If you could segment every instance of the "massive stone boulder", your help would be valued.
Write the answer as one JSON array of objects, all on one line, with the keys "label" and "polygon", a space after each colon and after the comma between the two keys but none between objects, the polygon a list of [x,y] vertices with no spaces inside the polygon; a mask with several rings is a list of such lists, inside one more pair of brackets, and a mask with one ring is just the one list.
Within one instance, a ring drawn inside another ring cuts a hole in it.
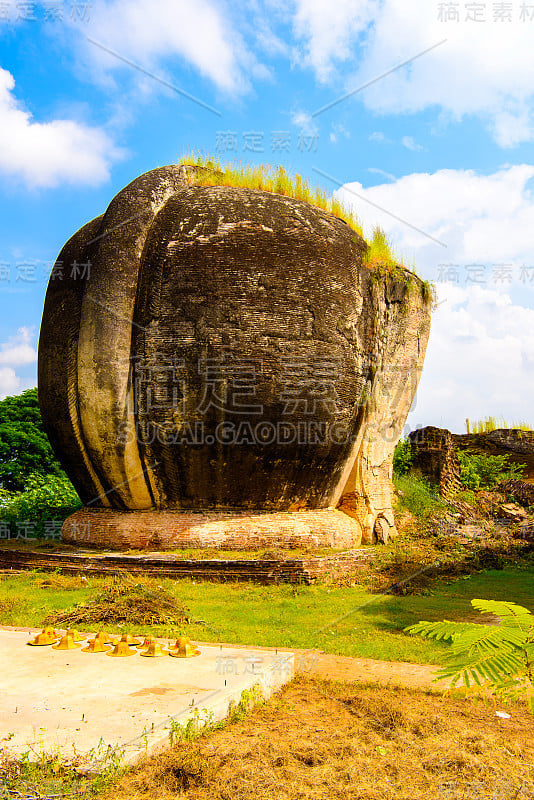
[{"label": "massive stone boulder", "polygon": [[386,539],[395,531],[391,503],[391,459],[417,386],[429,332],[429,305],[419,279],[399,269],[393,274],[363,266],[366,243],[343,220],[295,198],[244,188],[193,185],[194,168],[170,166],[147,172],[118,193],[104,214],[85,225],[66,243],[58,258],[63,277],[53,271],[46,296],[39,346],[39,397],[44,425],[56,453],[85,505],[63,525],[64,540],[120,548],[209,546],[243,548],[269,545],[346,547]]}]

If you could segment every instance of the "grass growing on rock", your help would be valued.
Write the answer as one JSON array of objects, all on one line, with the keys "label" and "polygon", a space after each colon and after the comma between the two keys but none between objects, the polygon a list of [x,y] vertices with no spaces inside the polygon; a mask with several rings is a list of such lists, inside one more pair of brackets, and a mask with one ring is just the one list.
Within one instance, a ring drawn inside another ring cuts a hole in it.
[{"label": "grass growing on rock", "polygon": [[[283,166],[256,165],[247,163],[222,163],[219,159],[197,153],[190,153],[182,157],[178,164],[198,167],[196,173],[188,176],[192,184],[202,186],[226,186],[247,188],[270,192],[302,200],[323,210],[343,220],[360,236],[366,241],[367,249],[364,258],[364,264],[375,271],[379,278],[389,276],[408,285],[412,284],[416,274],[413,265],[407,263],[394,249],[391,242],[383,230],[377,226],[373,228],[369,236],[365,236],[361,222],[351,209],[318,187],[313,188],[309,182],[300,175],[290,175]],[[422,298],[429,304],[434,301],[434,291],[430,282],[424,281],[421,287]]]},{"label": "grass growing on rock", "polygon": [[489,433],[495,430],[517,430],[529,432],[534,431],[534,426],[524,421],[519,421],[508,422],[503,417],[499,418],[497,417],[489,416],[482,420],[471,420],[466,417],[466,430],[468,434],[478,434]]},{"label": "grass growing on rock", "polygon": [[264,165],[223,163],[219,160],[211,157],[205,157],[200,154],[188,154],[179,160],[179,165],[192,165],[201,169],[189,178],[194,185],[209,186],[228,186],[255,189],[274,193],[305,201],[343,220],[357,233],[363,238],[363,230],[360,222],[352,211],[318,187],[312,188],[309,182],[299,175],[291,176],[281,164],[274,167]]}]

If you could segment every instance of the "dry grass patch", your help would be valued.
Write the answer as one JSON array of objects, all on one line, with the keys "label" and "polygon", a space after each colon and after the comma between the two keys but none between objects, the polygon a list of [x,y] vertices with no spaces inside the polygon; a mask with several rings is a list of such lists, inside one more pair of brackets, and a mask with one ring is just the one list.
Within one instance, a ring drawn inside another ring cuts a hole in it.
[{"label": "dry grass patch", "polygon": [[534,793],[534,746],[531,715],[514,705],[511,720],[498,719],[492,706],[405,689],[316,680],[300,676],[269,703],[250,712],[245,718],[192,742],[181,742],[126,773],[107,797],[159,800],[180,796],[205,800],[212,798],[239,800],[322,798],[350,798],[354,800],[426,800],[440,798],[528,798]]}]

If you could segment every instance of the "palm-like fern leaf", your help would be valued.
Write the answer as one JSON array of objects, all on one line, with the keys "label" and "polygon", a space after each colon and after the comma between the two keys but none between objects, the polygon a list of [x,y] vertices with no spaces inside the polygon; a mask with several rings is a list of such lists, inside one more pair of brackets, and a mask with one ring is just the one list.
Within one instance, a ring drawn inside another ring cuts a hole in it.
[{"label": "palm-like fern leaf", "polygon": [[534,712],[534,700],[532,694],[534,675],[534,617],[528,609],[511,602],[475,599],[470,602],[479,611],[496,615],[499,619],[499,625],[485,625],[457,622],[420,622],[405,629],[410,633],[437,640],[449,641],[451,645],[451,654],[446,665],[440,669],[436,679],[450,678],[452,687],[462,681],[467,686],[486,687],[504,695],[518,696],[522,693],[528,697],[530,707]]}]

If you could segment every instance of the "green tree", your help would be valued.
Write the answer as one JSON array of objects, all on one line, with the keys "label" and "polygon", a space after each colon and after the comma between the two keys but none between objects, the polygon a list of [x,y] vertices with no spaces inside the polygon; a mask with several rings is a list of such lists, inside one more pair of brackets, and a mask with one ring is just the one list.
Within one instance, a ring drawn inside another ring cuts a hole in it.
[{"label": "green tree", "polygon": [[36,388],[27,390],[17,396],[9,396],[0,402],[0,488],[12,491],[22,491],[30,474],[51,475],[62,477],[66,476],[56,458],[42,424]]}]

